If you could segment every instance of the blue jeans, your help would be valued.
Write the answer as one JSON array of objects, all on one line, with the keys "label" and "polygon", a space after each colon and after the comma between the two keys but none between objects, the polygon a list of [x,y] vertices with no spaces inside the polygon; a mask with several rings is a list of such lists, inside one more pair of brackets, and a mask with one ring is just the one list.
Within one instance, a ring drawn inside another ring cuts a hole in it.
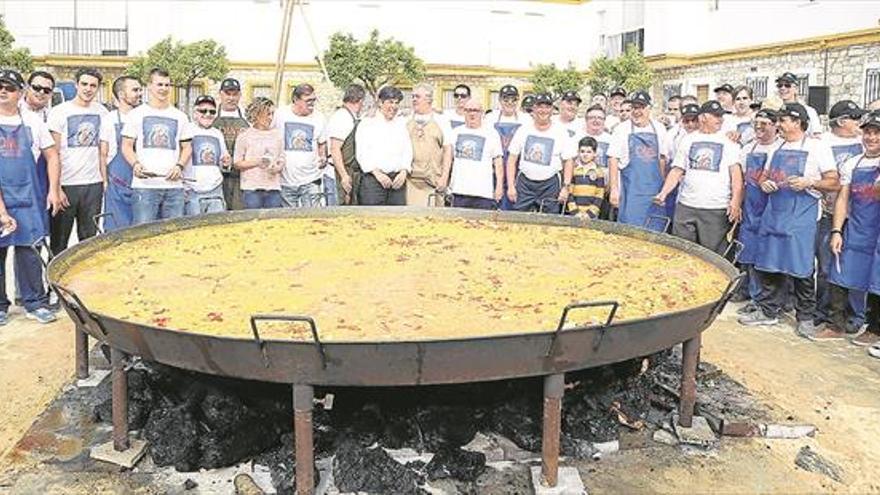
[{"label": "blue jeans", "polygon": [[138,225],[163,219],[178,218],[184,216],[184,190],[180,188],[164,188],[160,189],[132,188],[132,197],[133,224]]},{"label": "blue jeans", "polygon": [[[28,246],[16,246],[14,250],[14,269],[16,286],[21,293],[22,302],[26,311],[30,312],[48,306],[48,296],[43,283],[43,266],[36,252]],[[0,247],[0,311],[8,311],[10,303],[6,294],[6,284],[5,261],[9,247]]]},{"label": "blue jeans", "polygon": [[223,187],[222,184],[210,191],[204,192],[198,192],[186,189],[184,194],[185,200],[185,216],[193,216],[201,214],[222,212],[226,211],[226,205],[223,194]]},{"label": "blue jeans", "polygon": [[283,205],[280,191],[276,190],[242,190],[242,201],[245,209],[278,208],[282,207]]},{"label": "blue jeans", "polygon": [[323,190],[326,199],[325,204],[327,206],[339,206],[339,200],[337,194],[337,181],[336,176],[332,177],[325,175],[323,178]]},{"label": "blue jeans", "polygon": [[281,196],[285,206],[294,208],[305,207],[316,207],[320,206],[320,195],[322,191],[320,180],[318,181],[309,183],[298,186],[281,186]]}]

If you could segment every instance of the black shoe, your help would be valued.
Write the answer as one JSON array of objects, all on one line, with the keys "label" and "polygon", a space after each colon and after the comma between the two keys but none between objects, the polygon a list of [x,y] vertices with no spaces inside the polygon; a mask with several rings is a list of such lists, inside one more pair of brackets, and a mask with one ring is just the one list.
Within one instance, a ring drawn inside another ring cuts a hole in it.
[{"label": "black shoe", "polygon": [[732,302],[737,303],[746,301],[750,299],[748,295],[740,293],[735,293],[730,297],[729,301]]}]

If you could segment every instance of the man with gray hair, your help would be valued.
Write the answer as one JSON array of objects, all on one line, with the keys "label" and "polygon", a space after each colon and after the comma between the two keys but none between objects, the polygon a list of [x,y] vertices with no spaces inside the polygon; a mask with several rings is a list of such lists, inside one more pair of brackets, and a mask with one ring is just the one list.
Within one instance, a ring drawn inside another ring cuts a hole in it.
[{"label": "man with gray hair", "polygon": [[365,90],[361,85],[352,84],[347,87],[343,96],[343,105],[333,113],[328,121],[326,134],[329,141],[330,154],[335,171],[338,178],[337,189],[337,198],[344,204],[357,205],[357,192],[361,177],[361,170],[357,162],[355,152],[354,135],[359,122],[365,96]]},{"label": "man with gray hair", "polygon": [[282,132],[286,165],[282,172],[281,191],[282,199],[286,207],[314,207],[319,205],[322,188],[323,169],[326,165],[326,140],[324,134],[325,122],[323,116],[315,111],[317,97],[313,86],[307,83],[302,83],[294,87],[292,94],[292,102],[289,107],[280,109],[276,114],[276,127]]},{"label": "man with gray hair", "polygon": [[442,162],[445,153],[451,153],[451,127],[448,121],[432,108],[433,94],[433,87],[425,82],[415,86],[412,92],[413,108],[413,113],[407,124],[407,129],[412,143],[413,151],[412,170],[406,185],[406,191],[407,206],[426,206],[429,197],[435,190],[439,182],[442,169]]}]

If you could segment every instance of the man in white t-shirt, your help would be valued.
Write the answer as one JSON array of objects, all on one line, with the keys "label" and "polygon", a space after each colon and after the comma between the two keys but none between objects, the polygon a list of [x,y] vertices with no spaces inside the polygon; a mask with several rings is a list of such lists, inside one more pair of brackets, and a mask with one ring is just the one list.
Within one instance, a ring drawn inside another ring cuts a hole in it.
[{"label": "man in white t-shirt", "polygon": [[584,122],[577,119],[578,108],[582,100],[576,91],[567,91],[562,95],[558,104],[559,110],[559,114],[553,117],[554,124],[559,125],[565,128],[570,138],[574,139],[576,135],[583,133],[584,129]]},{"label": "man in white t-shirt", "polygon": [[[23,77],[17,72],[9,69],[0,69],[0,133],[5,144],[0,151],[0,194],[6,206],[0,214],[0,284],[0,325],[7,324],[10,302],[6,294],[6,257],[9,247],[14,247],[16,285],[19,289],[22,302],[28,318],[44,323],[55,321],[56,317],[48,307],[49,301],[43,282],[43,268],[42,261],[36,251],[30,248],[35,242],[48,236],[48,227],[43,215],[48,207],[53,215],[57,215],[62,207],[60,196],[59,165],[54,139],[40,118],[32,112],[21,112],[18,106],[24,87]],[[41,154],[46,157],[50,180],[48,197],[43,196],[38,183],[36,161]]]},{"label": "man in white t-shirt", "polygon": [[662,189],[655,198],[655,203],[665,206],[667,195],[681,183],[673,221],[672,234],[699,244],[719,254],[724,253],[728,244],[726,236],[733,222],[740,221],[743,185],[743,176],[739,158],[739,148],[721,130],[725,110],[718,101],[711,100],[702,105],[699,116],[700,130],[687,135],[683,138]]},{"label": "man in white t-shirt", "polygon": [[451,137],[452,151],[444,156],[443,168],[438,187],[440,191],[448,189],[452,194],[451,207],[486,209],[495,209],[498,201],[502,198],[504,189],[502,155],[503,151],[499,135],[494,128],[483,125],[483,109],[480,103],[474,99],[468,99],[463,106],[466,116],[465,125],[453,129]]},{"label": "man in white t-shirt", "polygon": [[192,146],[188,119],[185,114],[171,105],[171,92],[173,87],[168,72],[159,67],[150,71],[148,78],[148,101],[129,112],[122,133],[122,153],[133,169],[132,188],[132,206],[133,224],[137,225],[162,219],[177,218],[184,216],[185,205],[182,179],[183,172],[192,152]]},{"label": "man in white t-shirt", "polygon": [[26,89],[25,96],[20,100],[19,107],[24,111],[35,112],[43,122],[48,122],[48,116],[50,108],[51,98],[55,85],[55,81],[54,76],[45,71],[34,71],[28,77],[28,83]]},{"label": "man in white t-shirt", "polygon": [[604,125],[606,118],[606,113],[604,109],[601,105],[593,105],[586,110],[583,129],[574,136],[575,143],[579,142],[583,137],[593,137],[597,142],[596,156],[595,160],[600,167],[607,168],[607,154],[611,139],[611,135],[605,129]]},{"label": "man in white t-shirt", "polygon": [[800,103],[807,111],[809,118],[809,122],[807,132],[807,136],[818,136],[822,131],[821,121],[816,110],[812,107],[804,103],[799,102],[798,94],[799,80],[796,75],[790,72],[785,72],[775,80],[778,93],[784,104],[793,103]]},{"label": "man in white t-shirt", "polygon": [[[531,116],[525,112],[518,112],[519,102],[519,91],[515,86],[508,84],[501,87],[499,91],[499,108],[488,113],[483,120],[485,125],[493,127],[499,136],[503,151],[503,163],[505,163],[509,154],[509,145],[516,131],[521,125],[533,122]],[[514,208],[505,194],[499,202],[499,208],[506,211]],[[504,179],[502,183],[502,189],[506,183],[506,167],[503,167]]]},{"label": "man in white t-shirt", "polygon": [[67,205],[61,213],[53,217],[50,232],[50,248],[56,254],[67,248],[74,222],[77,226],[77,237],[82,241],[97,234],[94,217],[101,212],[105,166],[99,151],[103,120],[109,112],[95,99],[101,86],[102,76],[96,69],[80,69],[75,75],[76,95],[72,100],[62,103],[50,111],[48,125],[59,151],[61,163],[61,194]]},{"label": "man in white t-shirt", "polygon": [[807,135],[810,117],[805,107],[797,103],[786,103],[779,112],[779,127],[784,142],[768,159],[765,175],[761,180],[761,189],[768,194],[768,202],[761,219],[755,268],[760,272],[762,287],[757,300],[757,310],[738,319],[740,323],[746,325],[771,325],[776,323],[792,287],[794,291],[798,334],[808,338],[817,332],[813,319],[816,305],[814,283],[815,241],[820,214],[819,199],[822,193],[836,191],[839,186],[838,173],[830,148],[824,143]]},{"label": "man in white t-shirt", "polygon": [[210,95],[201,95],[195,99],[193,111],[193,121],[190,125],[189,135],[192,139],[192,154],[184,174],[185,216],[192,216],[207,213],[225,212],[226,208],[223,192],[223,178],[221,167],[227,167],[231,161],[222,132],[212,126],[218,112],[215,100]]},{"label": "man in white t-shirt", "polygon": [[[577,154],[577,145],[563,127],[552,123],[551,117],[553,100],[549,94],[537,94],[535,98],[535,106],[532,114],[534,122],[530,124],[525,124],[518,128],[510,144],[507,164],[507,195],[516,211],[541,211],[551,213],[559,213],[562,205],[567,201],[573,175],[573,159]],[[517,161],[519,165],[517,174]]]},{"label": "man in white t-shirt", "polygon": [[612,206],[619,208],[618,221],[639,227],[647,227],[661,232],[665,227],[664,222],[654,222],[653,217],[666,217],[666,209],[653,204],[653,199],[662,187],[666,173],[669,145],[668,134],[664,125],[651,117],[650,109],[651,99],[645,91],[636,91],[631,96],[632,118],[621,122],[614,130],[608,152],[610,192],[609,201]]},{"label": "man in white t-shirt", "polygon": [[355,130],[360,120],[360,116],[366,94],[364,88],[357,84],[352,84],[347,87],[343,97],[342,106],[333,113],[328,121],[326,134],[329,142],[329,151],[338,180],[336,193],[337,203],[341,200],[342,204],[353,205],[357,204],[357,192],[361,178],[361,171],[355,156],[354,136]]},{"label": "man in white t-shirt", "polygon": [[622,105],[627,96],[627,91],[621,87],[615,87],[610,91],[609,95],[606,120],[605,124],[606,130],[611,133],[621,121],[620,113]]},{"label": "man in white t-shirt", "polygon": [[286,164],[282,172],[281,189],[282,199],[286,207],[315,207],[321,204],[323,168],[327,166],[326,151],[325,121],[323,116],[314,110],[317,99],[313,85],[303,83],[294,87],[292,94],[292,104],[287,108],[280,108],[276,113],[276,127],[282,132]]},{"label": "man in white t-shirt", "polygon": [[465,101],[471,98],[471,90],[469,86],[465,84],[457,84],[453,90],[453,99],[454,107],[443,112],[443,115],[449,123],[450,127],[453,128],[463,125],[466,117],[463,107]]}]

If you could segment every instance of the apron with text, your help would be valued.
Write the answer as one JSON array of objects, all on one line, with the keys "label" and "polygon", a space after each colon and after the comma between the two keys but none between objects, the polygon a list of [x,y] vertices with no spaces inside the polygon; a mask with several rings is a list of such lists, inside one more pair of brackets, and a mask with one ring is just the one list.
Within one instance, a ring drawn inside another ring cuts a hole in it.
[{"label": "apron with text", "polygon": [[500,111],[498,119],[494,125],[495,130],[498,132],[502,145],[503,171],[503,180],[505,195],[504,193],[498,207],[502,210],[512,210],[513,206],[507,197],[506,191],[507,177],[507,162],[509,154],[509,145],[516,131],[522,124],[519,122],[500,122]]},{"label": "apron with text", "polygon": [[880,201],[875,192],[875,184],[880,175],[880,167],[858,168],[863,158],[860,158],[853,171],[850,187],[849,212],[843,235],[843,246],[839,259],[840,271],[835,265],[829,272],[829,281],[841,287],[862,291],[867,289],[871,278],[872,266],[877,248],[877,240],[880,233]]},{"label": "apron with text", "polygon": [[754,264],[758,252],[760,220],[767,204],[768,195],[761,190],[759,181],[766,165],[767,153],[755,152],[756,144],[746,156],[745,171],[745,192],[742,213],[742,221],[739,232],[739,240],[743,245],[742,250],[738,258],[739,262],[745,264]]},{"label": "apron with text", "polygon": [[124,228],[132,225],[133,219],[131,195],[132,195],[131,185],[133,173],[133,169],[124,158],[122,151],[122,145],[121,132],[123,125],[118,109],[116,115],[118,121],[114,124],[117,147],[117,153],[107,166],[108,185],[104,195],[104,213],[110,214],[104,218],[104,230],[108,232]]},{"label": "apron with text", "polygon": [[[643,228],[650,215],[666,216],[665,207],[657,206],[653,201],[654,197],[660,190],[663,184],[663,178],[660,172],[660,154],[658,137],[655,131],[651,133],[631,133],[628,138],[629,164],[620,171],[622,183],[618,221]],[[664,223],[657,221],[648,225],[649,230],[662,231]]]},{"label": "apron with text", "polygon": [[44,219],[45,197],[40,195],[37,162],[32,153],[33,139],[31,129],[22,123],[16,126],[0,125],[0,188],[8,214],[16,220],[18,226],[16,231],[5,237],[0,237],[0,246],[29,246],[48,235],[48,229]]}]

